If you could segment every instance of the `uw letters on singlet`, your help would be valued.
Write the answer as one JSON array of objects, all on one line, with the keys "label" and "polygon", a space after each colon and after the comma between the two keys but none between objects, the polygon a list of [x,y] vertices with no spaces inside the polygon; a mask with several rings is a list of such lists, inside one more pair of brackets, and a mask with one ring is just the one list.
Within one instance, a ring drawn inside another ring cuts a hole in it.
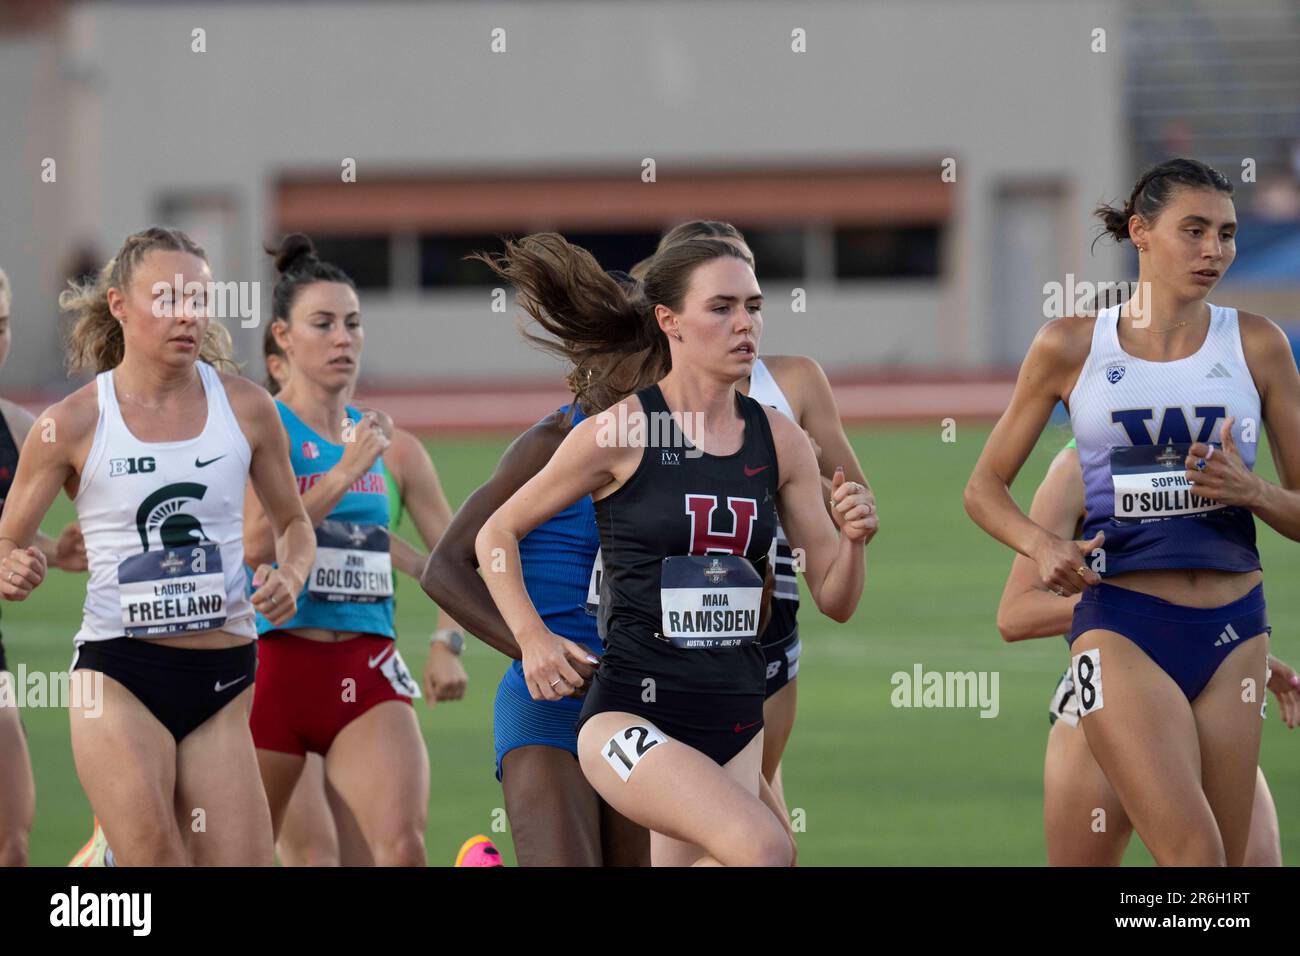
[{"label": "uw letters on singlet", "polygon": [[1121,521],[1141,521],[1207,513],[1224,508],[1223,504],[1196,494],[1186,476],[1186,460],[1191,446],[1187,443],[1170,443],[1162,445],[1143,445],[1110,449],[1110,463],[1114,494],[1114,519]]},{"label": "uw letters on singlet", "polygon": [[226,622],[226,595],[223,567],[219,547],[211,542],[178,548],[145,552],[125,559],[118,565],[118,582],[123,626],[127,637],[162,637],[218,628]]},{"label": "uw letters on singlet", "polygon": [[664,557],[661,568],[661,634],[676,647],[687,649],[716,649],[741,646],[752,643],[757,637],[763,586],[762,580],[747,558],[735,555],[690,555]]},{"label": "uw letters on singlet", "polygon": [[384,526],[325,520],[316,530],[317,547],[316,556],[308,581],[308,592],[312,599],[333,602],[376,603],[393,596],[392,570],[388,531]]}]

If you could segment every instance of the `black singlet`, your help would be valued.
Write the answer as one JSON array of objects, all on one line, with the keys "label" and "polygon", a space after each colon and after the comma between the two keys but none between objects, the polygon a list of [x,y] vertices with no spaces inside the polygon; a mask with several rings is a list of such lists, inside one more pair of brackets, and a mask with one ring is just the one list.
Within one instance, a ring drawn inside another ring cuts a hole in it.
[{"label": "black singlet", "polygon": [[765,660],[756,632],[754,586],[761,587],[775,526],[778,461],[767,416],[760,403],[736,392],[737,408],[746,422],[743,445],[734,455],[714,456],[694,450],[673,420],[657,384],[636,394],[649,423],[641,463],[627,483],[595,504],[604,568],[601,599],[602,629],[607,648],[599,673],[599,680],[644,687],[648,677],[662,690],[762,695],[765,685]]},{"label": "black singlet", "polygon": [[17,467],[19,450],[4,414],[0,411],[0,508],[4,500],[8,495]]}]

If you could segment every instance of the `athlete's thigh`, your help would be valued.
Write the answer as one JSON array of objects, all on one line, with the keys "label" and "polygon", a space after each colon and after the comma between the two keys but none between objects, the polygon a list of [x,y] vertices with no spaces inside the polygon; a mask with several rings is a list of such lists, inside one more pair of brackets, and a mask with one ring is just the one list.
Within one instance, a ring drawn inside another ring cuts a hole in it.
[{"label": "athlete's thigh", "polygon": [[1255,796],[1251,819],[1249,836],[1244,865],[1255,867],[1280,867],[1282,863],[1279,827],[1276,808],[1261,767],[1257,772]]},{"label": "athlete's thigh", "polygon": [[1133,829],[1117,795],[1094,758],[1083,730],[1058,719],[1050,730],[1044,764],[1044,825],[1048,864],[1052,866],[1119,866]]},{"label": "athlete's thigh", "polygon": [[371,846],[398,833],[413,832],[423,836],[427,814],[429,794],[429,760],[413,707],[405,701],[389,700],[378,704],[343,728],[336,737],[326,756],[326,773],[335,788],[352,809],[361,828]]},{"label": "athlete's thigh", "polygon": [[[20,862],[26,855],[25,850],[35,811],[35,786],[28,750],[17,707],[0,705],[0,865]],[[13,680],[5,673],[0,673],[0,680]]]},{"label": "athlete's thigh", "polygon": [[[769,782],[773,784],[794,724],[797,700],[797,676],[764,701],[763,710],[764,745],[762,759],[762,774]],[[778,794],[783,801],[783,794],[778,790]]]},{"label": "athlete's thigh", "polygon": [[[700,865],[713,866],[721,861],[701,843],[676,838],[652,829],[650,837],[652,865],[659,867],[680,867]],[[749,742],[743,750],[729,761],[721,770],[740,788],[755,798],[760,797],[763,743],[760,735]],[[772,809],[767,803],[759,802],[769,813]]]},{"label": "athlete's thigh", "polygon": [[248,721],[254,692],[250,686],[182,740],[177,750],[177,780],[175,806],[177,820],[196,866],[271,866],[274,861],[274,843],[271,816]]},{"label": "athlete's thigh", "polygon": [[1138,646],[1120,634],[1100,629],[1083,633],[1071,646],[1074,658],[1088,650],[1099,650],[1095,673],[1083,675],[1076,669],[1075,686],[1080,700],[1081,720],[1091,752],[1119,797],[1133,826],[1158,862],[1184,862],[1189,858],[1202,863],[1211,863],[1222,853],[1216,825],[1201,784],[1201,767],[1195,719],[1187,699],[1175,682]]},{"label": "athlete's thigh", "polygon": [[86,689],[69,709],[72,750],[77,774],[117,861],[124,866],[147,864],[180,865],[186,862],[182,839],[176,825],[173,807],[176,779],[176,748],[173,736],[134,695],[119,682],[99,672],[75,670],[71,677]]},{"label": "athlete's thigh", "polygon": [[[346,867],[372,867],[376,864],[373,855],[357,820],[347,802],[330,782],[327,774],[324,774],[324,791],[337,835],[339,865]],[[323,768],[323,759],[318,758],[321,763]]]},{"label": "athlete's thigh", "polygon": [[502,787],[516,856],[520,866],[600,866],[602,862],[600,799],[584,776],[577,760],[566,750],[544,745],[527,745],[509,750],[502,758]]},{"label": "athlete's thigh", "polygon": [[[652,831],[652,860],[659,865],[655,852],[655,833],[694,846],[719,859],[732,856],[750,834],[770,833],[774,827],[780,839],[785,839],[770,811],[757,797],[757,778],[761,764],[761,733],[725,769],[695,749],[668,737],[649,746],[634,764],[625,781],[605,754],[608,743],[627,728],[646,726],[650,721],[624,712],[605,712],[589,718],[580,731],[578,749],[584,774],[604,800],[616,810]],[[745,780],[742,771],[751,770],[754,780]]]},{"label": "athlete's thigh", "polygon": [[650,830],[631,820],[598,797],[600,803],[602,864],[607,867],[649,867],[651,863]]},{"label": "athlete's thigh", "polygon": [[277,841],[283,826],[288,807],[306,763],[306,755],[258,748],[255,752],[260,777],[271,820],[273,836]]},{"label": "athlete's thigh", "polygon": [[331,806],[327,800],[323,759],[318,755],[309,753],[285,810],[283,818],[276,832],[276,850],[283,866],[339,866],[341,857],[338,834]]},{"label": "athlete's thigh", "polygon": [[1258,760],[1263,721],[1261,714],[1266,682],[1267,635],[1261,634],[1240,642],[1221,663],[1213,676],[1191,706],[1199,736],[1202,786],[1218,824],[1228,865],[1240,866],[1244,862],[1258,775]]}]

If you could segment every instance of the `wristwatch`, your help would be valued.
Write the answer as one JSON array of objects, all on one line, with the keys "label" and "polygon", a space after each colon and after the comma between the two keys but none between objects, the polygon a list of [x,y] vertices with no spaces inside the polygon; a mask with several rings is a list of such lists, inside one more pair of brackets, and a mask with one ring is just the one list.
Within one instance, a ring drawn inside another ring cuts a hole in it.
[{"label": "wristwatch", "polygon": [[431,643],[444,643],[453,654],[459,656],[463,650],[464,638],[461,632],[452,628],[443,628],[436,631],[431,638]]}]

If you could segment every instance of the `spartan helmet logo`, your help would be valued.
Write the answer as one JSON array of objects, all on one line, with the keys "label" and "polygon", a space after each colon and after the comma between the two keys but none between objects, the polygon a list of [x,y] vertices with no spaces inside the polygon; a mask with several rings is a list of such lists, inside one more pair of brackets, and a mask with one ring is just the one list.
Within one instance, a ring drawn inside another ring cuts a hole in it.
[{"label": "spartan helmet logo", "polygon": [[181,548],[209,540],[197,518],[182,511],[187,501],[200,500],[205,496],[207,485],[190,482],[181,482],[164,486],[151,494],[141,503],[136,515],[136,523],[143,551],[150,551],[150,534],[156,528],[162,549]]}]

